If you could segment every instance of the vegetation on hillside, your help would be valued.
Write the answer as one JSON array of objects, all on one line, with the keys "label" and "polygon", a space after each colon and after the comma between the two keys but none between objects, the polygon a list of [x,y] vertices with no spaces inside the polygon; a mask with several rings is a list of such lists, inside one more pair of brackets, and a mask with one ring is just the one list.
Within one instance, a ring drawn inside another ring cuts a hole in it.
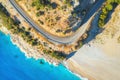
[{"label": "vegetation on hillside", "polygon": [[36,6],[37,10],[42,9],[44,9],[46,7],[51,7],[51,5],[50,0],[37,0],[33,1],[32,5],[33,7]]},{"label": "vegetation on hillside", "polygon": [[64,4],[68,5],[69,7],[72,6],[72,0],[64,0]]},{"label": "vegetation on hillside", "polygon": [[3,26],[4,26],[14,34],[16,34],[20,36],[27,42],[31,45],[33,46],[37,46],[39,49],[43,50],[44,53],[49,55],[55,58],[59,59],[63,59],[67,56],[65,54],[59,51],[55,51],[51,49],[47,49],[43,46],[46,46],[42,44],[38,39],[33,37],[30,33],[30,29],[28,29],[28,30],[23,27],[21,27],[20,28],[19,23],[17,23],[14,19],[10,17],[6,9],[1,5],[0,6],[0,18],[2,21]]},{"label": "vegetation on hillside", "polygon": [[35,0],[32,2],[32,6],[35,7],[36,7],[37,10],[42,10],[46,8],[50,9],[54,9],[58,6],[57,5],[54,1],[52,4],[50,0]]},{"label": "vegetation on hillside", "polygon": [[115,7],[116,6],[119,4],[120,4],[120,0],[106,0],[106,2],[103,8],[102,8],[100,16],[98,22],[98,26],[102,28],[105,24],[106,22],[107,17],[108,19],[108,15]]}]

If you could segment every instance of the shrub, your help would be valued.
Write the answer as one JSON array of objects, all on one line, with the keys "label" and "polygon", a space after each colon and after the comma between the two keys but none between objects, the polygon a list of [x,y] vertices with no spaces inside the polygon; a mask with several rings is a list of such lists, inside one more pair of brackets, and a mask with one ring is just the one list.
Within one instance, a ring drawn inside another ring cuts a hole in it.
[{"label": "shrub", "polygon": [[101,28],[105,25],[105,21],[110,11],[113,10],[114,4],[120,4],[120,0],[106,0],[106,4],[105,5],[102,9],[101,11],[102,11],[99,18],[98,22],[98,26]]}]

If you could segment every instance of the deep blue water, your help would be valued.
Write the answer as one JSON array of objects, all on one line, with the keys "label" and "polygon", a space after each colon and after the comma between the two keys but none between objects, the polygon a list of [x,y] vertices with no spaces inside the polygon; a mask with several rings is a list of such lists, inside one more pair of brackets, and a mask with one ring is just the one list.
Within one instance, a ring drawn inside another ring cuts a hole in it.
[{"label": "deep blue water", "polygon": [[0,80],[81,80],[80,78],[73,74],[67,69],[62,65],[56,66],[58,67],[48,64],[50,63],[44,62],[44,64],[40,64],[40,60],[34,60],[33,58],[29,58],[29,59],[25,57],[24,53],[22,53],[18,47],[12,44],[11,39],[10,41],[10,36],[8,35],[6,35],[1,32],[0,33]]}]

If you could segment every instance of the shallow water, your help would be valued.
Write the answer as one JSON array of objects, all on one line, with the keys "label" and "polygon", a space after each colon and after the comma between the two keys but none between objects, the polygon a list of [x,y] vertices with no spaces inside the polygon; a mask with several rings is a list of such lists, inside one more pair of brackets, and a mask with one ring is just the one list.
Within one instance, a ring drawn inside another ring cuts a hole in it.
[{"label": "shallow water", "polygon": [[80,78],[72,73],[62,65],[56,66],[50,64],[44,61],[45,62],[43,64],[40,64],[40,61],[43,59],[39,60],[34,60],[33,58],[29,58],[29,59],[25,57],[24,53],[22,53],[18,47],[12,44],[11,39],[10,41],[10,36],[6,35],[1,32],[0,33],[0,80],[81,80]]}]

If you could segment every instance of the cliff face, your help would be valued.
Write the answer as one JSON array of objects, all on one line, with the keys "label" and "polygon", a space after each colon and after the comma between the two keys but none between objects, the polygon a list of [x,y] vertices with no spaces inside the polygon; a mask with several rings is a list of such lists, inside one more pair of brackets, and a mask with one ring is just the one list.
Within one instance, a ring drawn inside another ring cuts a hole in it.
[{"label": "cliff face", "polygon": [[84,76],[85,77],[89,78],[89,80],[120,80],[120,75],[119,77],[120,71],[120,52],[120,20],[120,6],[119,4],[113,13],[108,23],[104,26],[105,28],[105,29],[102,33],[98,34],[96,38],[89,43],[85,45],[75,53],[75,55],[68,60],[68,66],[74,71]]}]

